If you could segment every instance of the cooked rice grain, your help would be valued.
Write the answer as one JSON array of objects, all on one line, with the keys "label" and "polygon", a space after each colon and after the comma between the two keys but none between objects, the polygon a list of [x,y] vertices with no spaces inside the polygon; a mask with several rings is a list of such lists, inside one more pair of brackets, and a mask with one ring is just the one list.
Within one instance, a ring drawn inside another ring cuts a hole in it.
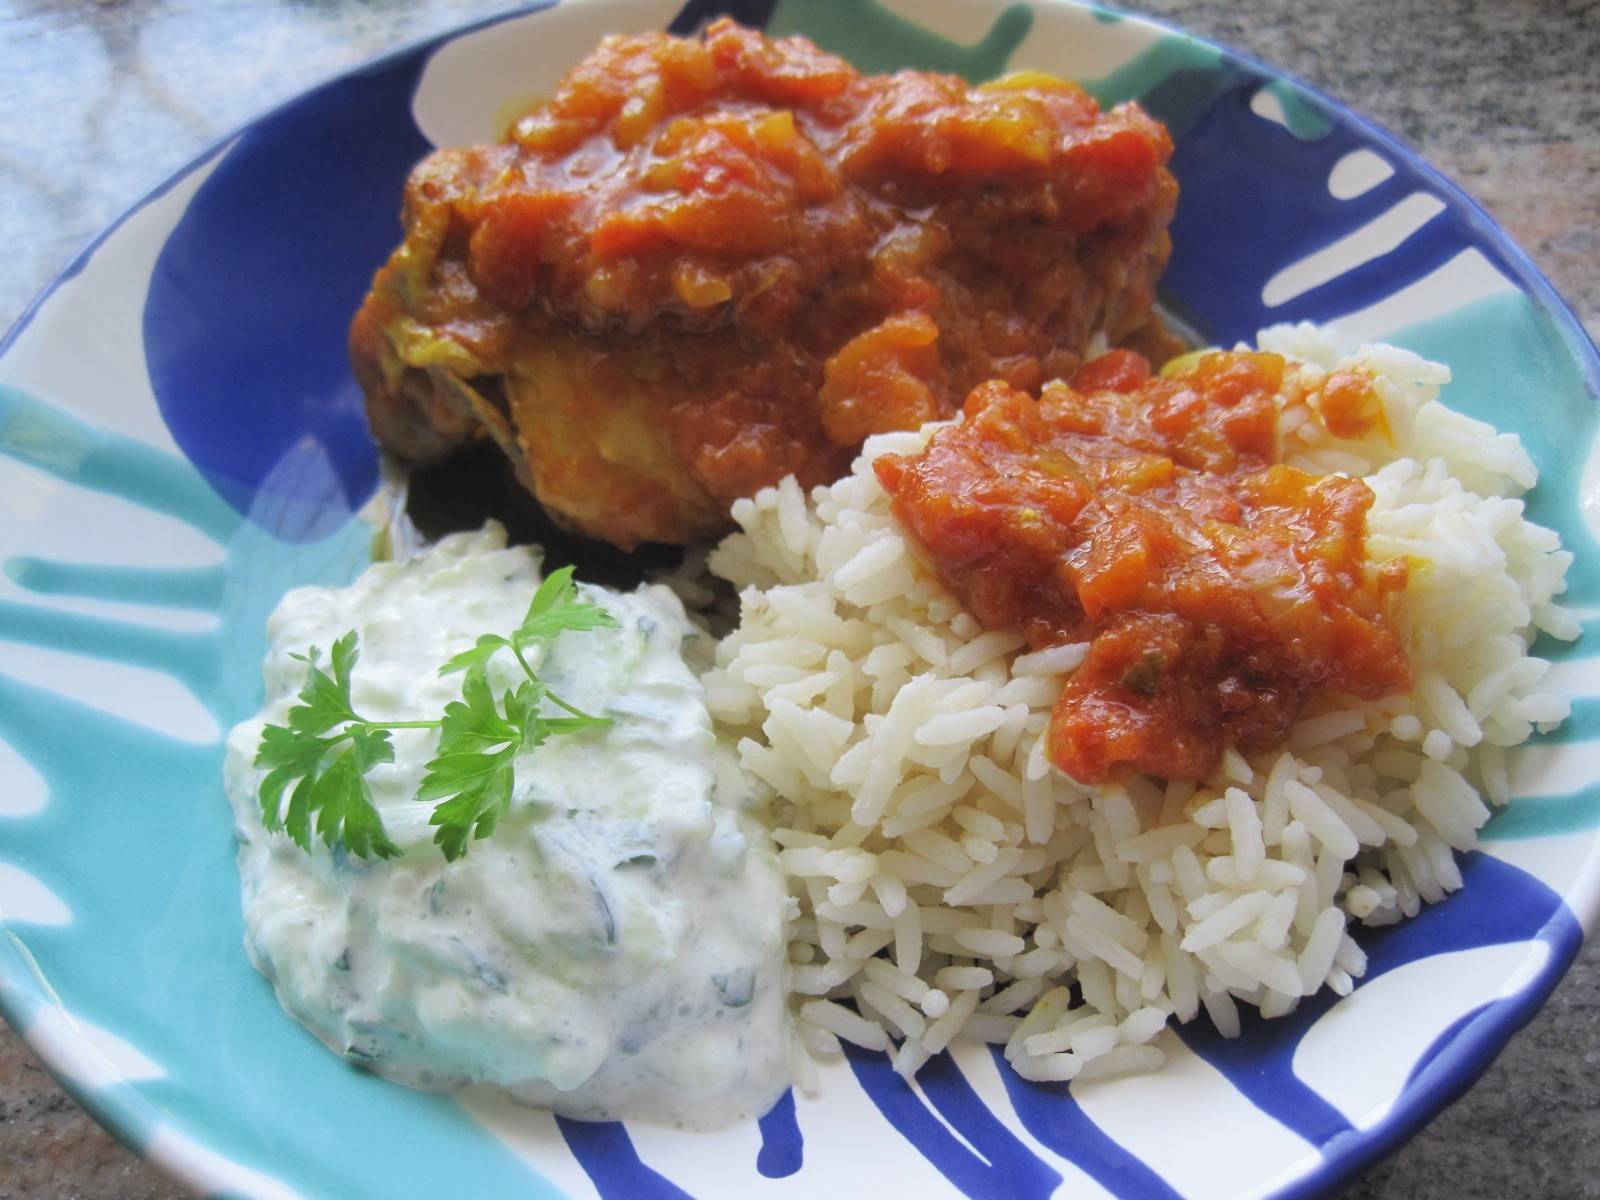
[{"label": "cooked rice grain", "polygon": [[1464,850],[1508,790],[1505,750],[1567,716],[1567,698],[1542,688],[1550,665],[1526,653],[1537,631],[1572,639],[1579,626],[1556,602],[1570,558],[1552,532],[1526,522],[1519,494],[1537,477],[1518,441],[1437,403],[1449,369],[1385,345],[1341,357],[1326,333],[1303,324],[1264,330],[1257,344],[1292,359],[1305,380],[1351,364],[1373,369],[1390,435],[1334,439],[1305,400],[1285,408],[1286,460],[1309,470],[1359,472],[1374,491],[1368,550],[1378,560],[1405,555],[1413,565],[1400,619],[1418,683],[1412,694],[1366,703],[1324,696],[1307,709],[1282,752],[1247,759],[1230,750],[1216,779],[1201,786],[1147,780],[1087,790],[1049,766],[1044,735],[1063,676],[1084,661],[1085,644],[1026,652],[1019,636],[980,629],[911,554],[869,465],[879,453],[917,451],[934,428],[870,438],[849,477],[805,496],[791,479],[734,506],[741,529],[710,555],[710,569],[741,589],[739,626],[721,642],[706,680],[708,704],[750,772],[773,790],[779,844],[798,907],[790,956],[804,1043],[814,1055],[834,1052],[835,1038],[893,1051],[895,1068],[909,1075],[958,1035],[1003,1045],[1021,1076],[1061,1081],[1150,1069],[1161,1061],[1151,1042],[1170,1014],[1189,1021],[1203,1008],[1225,1036],[1239,1033],[1238,1001],[1280,1016],[1323,986],[1345,995],[1367,965],[1347,926],[1391,924],[1462,884],[1451,849]]}]

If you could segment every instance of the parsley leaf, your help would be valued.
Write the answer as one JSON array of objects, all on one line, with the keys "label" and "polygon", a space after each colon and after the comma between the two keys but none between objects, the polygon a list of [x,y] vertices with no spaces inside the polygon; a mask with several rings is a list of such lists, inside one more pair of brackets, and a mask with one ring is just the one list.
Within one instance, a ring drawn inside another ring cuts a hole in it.
[{"label": "parsley leaf", "polygon": [[[526,651],[565,632],[617,627],[605,608],[581,600],[572,579],[573,568],[567,567],[550,574],[537,591],[518,629],[508,637],[485,635],[471,649],[450,659],[439,670],[441,676],[464,671],[462,699],[446,706],[439,749],[419,787],[418,800],[440,800],[429,821],[438,827],[434,839],[451,862],[465,852],[470,839],[490,837],[511,804],[515,757],[544,743],[553,735],[610,725],[609,719],[583,713],[550,691],[527,662]],[[516,688],[505,691],[497,707],[487,676],[487,661],[502,649],[510,649],[527,677]],[[543,705],[546,699],[567,712],[567,717],[544,716]]]},{"label": "parsley leaf", "polygon": [[[259,789],[263,823],[270,830],[284,830],[300,848],[310,850],[313,818],[317,835],[327,845],[342,840],[352,854],[388,858],[401,853],[388,837],[372,801],[365,775],[377,763],[394,761],[389,729],[365,723],[353,710],[350,694],[351,673],[359,657],[358,639],[353,630],[333,643],[330,659],[331,675],[320,666],[320,651],[315,647],[299,659],[308,665],[307,679],[299,694],[300,704],[289,708],[287,726],[266,726],[254,762],[268,771]],[[281,800],[292,783],[286,813]],[[331,736],[321,736],[341,725],[348,728]]]},{"label": "parsley leaf", "polygon": [[487,666],[482,661],[469,668],[463,682],[462,699],[449,703],[443,717],[438,755],[429,762],[417,794],[418,801],[440,801],[429,821],[438,827],[435,838],[449,861],[464,853],[471,836],[489,837],[510,805],[514,779],[514,759],[526,743],[521,728],[503,716],[497,708],[487,679]]},{"label": "parsley leaf", "polygon": [[512,640],[519,642],[551,639],[563,631],[585,631],[600,628],[616,628],[616,622],[604,608],[580,600],[572,580],[573,568],[569,566],[552,573],[542,584],[533,598],[527,613]]},{"label": "parsley leaf", "polygon": [[[480,636],[472,648],[453,657],[440,668],[441,675],[467,670],[473,666],[484,664],[501,649],[510,649],[521,659],[524,652],[535,644],[549,641],[564,631],[581,631],[615,627],[615,621],[604,608],[580,600],[572,580],[573,568],[568,566],[553,573],[540,585],[519,628],[508,637],[491,634]],[[524,661],[523,666],[530,678],[537,678]]]},{"label": "parsley leaf", "polygon": [[[340,841],[353,856],[390,858],[402,852],[388,837],[373,801],[366,776],[376,765],[395,761],[390,731],[405,728],[439,729],[439,746],[418,788],[417,801],[437,802],[429,822],[437,827],[434,839],[448,860],[460,858],[474,838],[490,837],[511,805],[517,757],[557,735],[610,725],[610,719],[586,714],[550,691],[529,664],[526,652],[564,633],[617,627],[606,609],[580,599],[570,566],[552,573],[538,589],[520,625],[509,637],[488,633],[439,668],[440,675],[464,672],[461,699],[450,702],[439,720],[373,722],[354,712],[350,676],[360,656],[355,630],[334,641],[327,671],[321,665],[318,647],[297,658],[307,664],[307,678],[283,725],[266,726],[254,762],[266,771],[258,791],[265,828],[283,832],[309,852],[313,834],[329,847]],[[488,676],[488,662],[503,649],[511,651],[526,677],[496,700]],[[567,715],[545,715],[547,700]]]}]

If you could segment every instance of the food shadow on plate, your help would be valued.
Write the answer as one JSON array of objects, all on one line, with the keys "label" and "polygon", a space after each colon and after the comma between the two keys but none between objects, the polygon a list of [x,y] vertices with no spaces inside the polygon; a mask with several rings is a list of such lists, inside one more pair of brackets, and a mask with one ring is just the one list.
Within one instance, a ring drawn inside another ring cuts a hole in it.
[{"label": "food shadow on plate", "polygon": [[626,552],[607,542],[570,531],[558,524],[522,485],[498,445],[485,439],[434,465],[402,470],[386,463],[384,483],[423,543],[430,544],[451,533],[480,529],[490,518],[504,525],[510,543],[542,546],[549,565],[575,565],[580,580],[619,589],[632,589],[658,573],[674,570],[684,562],[685,547],[648,543]]}]

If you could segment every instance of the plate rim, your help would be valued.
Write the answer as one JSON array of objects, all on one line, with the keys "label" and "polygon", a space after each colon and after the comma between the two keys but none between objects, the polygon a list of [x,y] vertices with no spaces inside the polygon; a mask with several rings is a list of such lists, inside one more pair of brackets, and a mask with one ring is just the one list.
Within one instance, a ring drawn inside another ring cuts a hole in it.
[{"label": "plate rim", "polygon": [[[1073,10],[1089,18],[1111,18],[1211,49],[1266,81],[1280,81],[1314,100],[1336,120],[1358,132],[1367,144],[1396,158],[1464,216],[1472,235],[1498,248],[1513,284],[1550,318],[1580,374],[1589,399],[1600,407],[1600,349],[1574,310],[1525,249],[1482,204],[1400,135],[1317,86],[1225,41],[1199,35],[1162,18],[1111,8],[1091,0],[1022,0],[1026,4]],[[1489,1029],[1474,1035],[1470,1026],[1443,1035],[1455,1061],[1440,1083],[1405,1103],[1405,1092],[1375,1126],[1357,1130],[1338,1146],[1312,1145],[1322,1160],[1310,1171],[1266,1194],[1272,1200],[1292,1200],[1327,1195],[1395,1151],[1476,1083],[1518,1032],[1541,1011],[1600,922],[1600,888],[1579,908],[1568,894],[1556,895],[1577,920],[1583,936],[1564,957],[1553,948],[1549,966],[1511,999],[1511,1009]],[[347,80],[437,50],[450,41],[524,17],[573,6],[602,7],[611,0],[526,0],[419,35],[339,69],[240,120],[150,187],[96,232],[33,296],[0,337],[0,359],[6,356],[54,294],[84,270],[98,251],[125,223],[229,149],[248,131]],[[77,1078],[82,1063],[92,1048],[32,1019],[15,980],[0,979],[0,1017],[66,1093],[123,1146],[189,1190],[204,1194],[215,1182],[206,1168],[204,1139],[163,1147],[140,1143],[141,1134],[160,1126],[193,1135],[188,1122],[167,1120],[162,1108],[133,1087],[98,1088]],[[50,984],[17,937],[0,920],[0,932],[17,947],[48,996]],[[1600,855],[1600,831],[1594,831],[1587,863]],[[72,1014],[58,1006],[72,1026]]]}]

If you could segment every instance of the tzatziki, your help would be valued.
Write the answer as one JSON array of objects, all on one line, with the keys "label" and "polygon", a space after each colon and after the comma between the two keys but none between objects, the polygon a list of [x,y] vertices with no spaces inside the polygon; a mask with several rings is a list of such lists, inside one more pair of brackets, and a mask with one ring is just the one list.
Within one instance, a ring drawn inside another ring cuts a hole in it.
[{"label": "tzatziki", "polygon": [[[229,734],[224,777],[236,820],[248,952],[287,1010],[337,1053],[387,1078],[432,1091],[490,1083],[527,1102],[584,1118],[641,1117],[689,1127],[715,1127],[762,1114],[789,1084],[789,1031],[785,995],[785,887],[770,838],[752,815],[753,793],[730,755],[717,744],[699,680],[685,663],[683,647],[697,635],[675,596],[660,586],[624,593],[584,585],[583,598],[610,611],[618,628],[562,634],[532,664],[553,692],[587,712],[611,717],[610,726],[552,739],[518,759],[512,805],[496,831],[450,863],[433,842],[432,804],[414,799],[423,770],[438,745],[436,729],[395,731],[395,763],[376,766],[368,777],[375,806],[400,857],[364,859],[319,844],[309,853],[262,824],[258,795],[262,772],[251,764],[266,724],[282,723],[307,675],[299,655],[355,629],[361,639],[351,696],[362,717],[376,721],[434,720],[460,692],[461,676],[439,676],[438,667],[482,635],[515,629],[540,581],[538,551],[506,547],[503,531],[493,526],[450,537],[408,562],[375,564],[348,588],[302,588],[287,594],[270,620],[264,709]],[[489,666],[497,694],[522,676],[504,651]]]}]

